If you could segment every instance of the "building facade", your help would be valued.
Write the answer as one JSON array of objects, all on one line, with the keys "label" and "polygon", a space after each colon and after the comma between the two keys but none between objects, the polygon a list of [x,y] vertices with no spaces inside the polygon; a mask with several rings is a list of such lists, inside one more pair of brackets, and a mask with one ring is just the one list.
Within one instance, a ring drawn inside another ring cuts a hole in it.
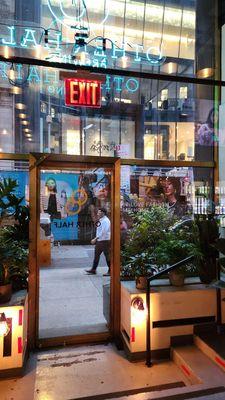
[{"label": "building facade", "polygon": [[[87,185],[87,177],[81,170],[75,184],[79,194],[85,191],[92,200],[89,205],[89,221],[86,217],[83,199],[74,197],[70,210],[63,202],[67,195],[65,188],[69,175],[63,174],[63,185],[59,183],[61,200],[60,208],[55,204],[55,217],[51,221],[56,242],[67,241],[85,244],[89,243],[94,230],[92,206],[105,205],[111,212],[118,204],[118,199],[108,195],[112,181],[107,174],[107,160],[121,158],[120,179],[120,208],[122,220],[129,226],[129,212],[145,208],[153,204],[166,203],[173,213],[193,215],[217,215],[222,218],[225,210],[224,143],[224,72],[222,67],[224,56],[224,2],[211,0],[133,0],[101,0],[97,2],[80,0],[75,1],[37,0],[31,2],[27,0],[3,0],[0,9],[0,158],[1,178],[12,176],[16,177],[25,202],[29,202],[28,167],[29,154],[36,153],[61,157],[65,166],[67,154],[70,160],[80,160],[79,156],[92,158],[91,171]],[[60,218],[75,217],[69,227],[77,226],[71,237],[59,236],[58,227],[62,228],[56,217],[60,211]],[[179,192],[180,206],[172,209],[166,187],[166,179],[173,183],[174,192]],[[40,184],[42,198],[46,195],[47,182],[51,178],[43,168]],[[52,173],[56,180],[61,171],[59,166]],[[39,211],[44,213],[48,208],[43,201]],[[86,227],[81,234],[81,223]]]}]

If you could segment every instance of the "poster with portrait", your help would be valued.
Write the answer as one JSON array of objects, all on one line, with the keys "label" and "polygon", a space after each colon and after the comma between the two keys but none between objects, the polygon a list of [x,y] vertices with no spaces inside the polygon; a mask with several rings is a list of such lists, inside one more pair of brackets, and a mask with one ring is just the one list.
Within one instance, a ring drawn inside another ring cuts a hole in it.
[{"label": "poster with portrait", "polygon": [[50,215],[51,223],[51,232],[55,241],[72,240],[77,240],[78,236],[78,216],[83,206],[87,201],[87,195],[84,189],[79,189],[79,174],[65,173],[41,173],[41,213],[46,213]]},{"label": "poster with portrait", "polygon": [[186,214],[188,209],[187,199],[185,193],[184,187],[186,183],[184,179],[180,177],[170,176],[139,176],[139,198],[140,206],[145,207],[152,205],[159,204],[165,204],[168,208],[169,212],[173,215],[179,218]]}]

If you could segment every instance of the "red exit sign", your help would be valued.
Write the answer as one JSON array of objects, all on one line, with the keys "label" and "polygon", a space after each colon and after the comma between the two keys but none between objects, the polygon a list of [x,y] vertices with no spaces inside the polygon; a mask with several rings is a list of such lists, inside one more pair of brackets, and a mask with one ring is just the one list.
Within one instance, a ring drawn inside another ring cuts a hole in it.
[{"label": "red exit sign", "polygon": [[79,107],[82,106],[96,108],[101,108],[101,81],[94,80],[80,79],[70,78],[65,80],[65,104],[69,106]]}]

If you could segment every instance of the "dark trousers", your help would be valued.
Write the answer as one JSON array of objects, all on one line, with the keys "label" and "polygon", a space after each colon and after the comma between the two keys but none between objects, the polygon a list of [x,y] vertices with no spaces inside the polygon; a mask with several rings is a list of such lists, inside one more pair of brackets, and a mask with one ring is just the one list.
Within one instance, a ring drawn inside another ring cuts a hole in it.
[{"label": "dark trousers", "polygon": [[95,270],[97,269],[100,257],[102,253],[104,253],[108,267],[109,271],[110,269],[110,242],[109,240],[106,240],[102,241],[97,241],[95,247],[95,251],[93,264],[92,269]]}]

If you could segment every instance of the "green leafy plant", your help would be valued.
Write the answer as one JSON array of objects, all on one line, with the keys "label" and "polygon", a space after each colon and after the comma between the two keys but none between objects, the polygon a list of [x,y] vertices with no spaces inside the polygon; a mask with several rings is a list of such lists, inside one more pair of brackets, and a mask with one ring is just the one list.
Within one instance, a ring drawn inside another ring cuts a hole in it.
[{"label": "green leafy plant", "polygon": [[[18,290],[27,287],[28,267],[28,254],[29,232],[29,208],[21,204],[24,197],[19,198],[14,193],[18,185],[16,181],[9,178],[0,183],[0,208],[1,217],[4,217],[4,222],[6,222],[6,226],[0,226],[0,285],[4,285],[10,282],[13,284],[13,290]],[[13,224],[7,225],[7,219],[12,217]]]},{"label": "green leafy plant", "polygon": [[169,214],[167,209],[163,206],[154,205],[150,209],[140,210],[136,214],[132,215],[133,221],[132,227],[129,232],[127,241],[126,242],[122,254],[122,274],[124,267],[126,270],[126,265],[130,264],[132,257],[136,257],[146,253],[151,254],[159,240],[165,237],[166,231],[176,220],[172,218]]},{"label": "green leafy plant", "polygon": [[26,247],[28,247],[29,237],[29,222],[30,218],[29,207],[21,205],[17,206],[13,215],[14,220],[14,224],[6,227],[4,227],[4,236],[6,240],[12,240],[18,242]]},{"label": "green leafy plant", "polygon": [[13,289],[27,287],[28,267],[28,249],[21,243],[4,238],[7,227],[4,229],[3,227],[0,231],[0,285],[4,285],[10,282],[14,282]]},{"label": "green leafy plant", "polygon": [[2,218],[6,216],[13,215],[20,205],[24,198],[23,197],[19,197],[15,195],[15,191],[18,185],[17,184],[16,180],[9,178],[5,179],[5,177],[1,183],[0,181],[0,218]]},{"label": "green leafy plant", "polygon": [[150,276],[154,273],[158,271],[158,270],[157,266],[153,264],[153,259],[150,253],[146,251],[136,255],[130,257],[128,260],[127,264],[122,268],[121,273],[121,277],[125,277],[129,276],[130,278],[134,278],[142,276]]},{"label": "green leafy plant", "polygon": [[201,259],[202,255],[199,248],[198,242],[195,240],[197,232],[195,232],[195,226],[191,227],[183,228],[177,231],[171,231],[167,232],[166,237],[162,240],[160,240],[154,252],[155,262],[158,266],[163,267],[167,267],[172,265],[190,256],[195,256],[195,261],[189,263],[177,268],[176,271],[180,273],[195,274],[199,271],[198,264],[197,260]]},{"label": "green leafy plant", "polygon": [[196,224],[190,219],[179,222],[176,218],[172,217],[167,208],[158,205],[146,210],[139,211],[135,217],[135,222],[130,232],[128,241],[125,244],[122,254],[122,263],[121,274],[122,278],[133,278],[141,276],[148,276],[160,271],[192,255],[195,255],[195,261],[177,269],[179,271],[188,274],[197,274],[199,265],[202,255],[200,247],[199,230]]},{"label": "green leafy plant", "polygon": [[164,239],[168,230],[177,220],[169,214],[167,208],[161,205],[154,205],[147,209],[141,210],[132,215],[133,219],[133,225],[130,231],[122,253],[122,260],[121,277],[124,278],[134,279],[135,277],[148,276],[157,271],[162,267],[156,265],[152,254],[156,247],[160,239]]}]

